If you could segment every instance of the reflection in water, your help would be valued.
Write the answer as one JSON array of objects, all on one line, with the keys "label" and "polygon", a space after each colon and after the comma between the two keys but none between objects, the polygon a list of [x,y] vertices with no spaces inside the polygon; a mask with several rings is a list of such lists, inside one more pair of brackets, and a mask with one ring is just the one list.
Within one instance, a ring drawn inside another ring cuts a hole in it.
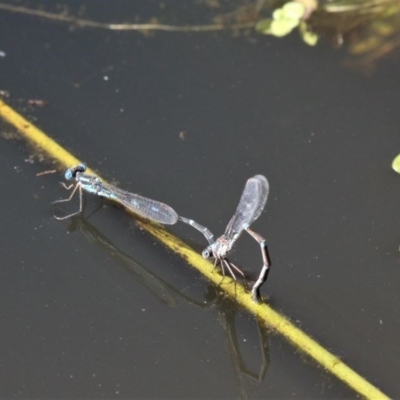
[{"label": "reflection in water", "polygon": [[114,245],[111,241],[85,219],[81,217],[73,217],[72,222],[68,229],[71,233],[79,229],[91,243],[93,243],[101,247],[107,254],[120,263],[134,276],[136,280],[149,290],[160,302],[169,307],[175,307],[177,303],[175,299],[171,294],[171,291],[167,284],[121,250]]},{"label": "reflection in water", "polygon": [[[267,328],[263,325],[261,321],[257,321],[258,332],[260,343],[261,362],[258,371],[252,371],[247,367],[241,352],[236,329],[235,320],[237,314],[241,309],[237,302],[227,296],[218,293],[216,288],[210,287],[214,293],[214,303],[217,308],[220,325],[222,326],[225,338],[225,345],[228,352],[234,373],[238,397],[244,399],[257,397],[255,382],[262,382],[266,374],[269,363],[269,345]],[[245,379],[249,377],[252,379]]]},{"label": "reflection in water", "polygon": [[202,309],[216,309],[218,313],[218,319],[223,330],[225,338],[225,342],[234,373],[238,397],[244,399],[257,397],[255,384],[262,381],[266,374],[269,363],[269,349],[267,329],[262,323],[257,321],[258,331],[260,341],[261,363],[260,368],[256,371],[252,371],[247,367],[241,352],[237,335],[235,320],[237,314],[241,309],[237,302],[219,292],[217,287],[209,286],[202,302],[186,295],[151,272],[120,249],[86,219],[79,216],[71,218],[72,222],[68,228],[69,232],[81,231],[90,242],[97,245],[117,262],[122,264],[130,274],[163,304],[169,307],[177,307],[178,299],[182,299],[191,304]]}]

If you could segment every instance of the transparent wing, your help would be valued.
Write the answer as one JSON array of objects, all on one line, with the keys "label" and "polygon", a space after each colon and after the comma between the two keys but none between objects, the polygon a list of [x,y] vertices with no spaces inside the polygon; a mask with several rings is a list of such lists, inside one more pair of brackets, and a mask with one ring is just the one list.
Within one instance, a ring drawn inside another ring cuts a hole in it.
[{"label": "transparent wing", "polygon": [[139,195],[128,192],[111,185],[102,183],[102,185],[104,190],[109,191],[114,195],[110,198],[113,198],[135,213],[143,217],[159,223],[173,225],[178,221],[178,215],[173,208],[165,204]]},{"label": "transparent wing", "polygon": [[225,232],[226,239],[233,239],[238,236],[239,236],[242,231],[247,228],[259,217],[265,206],[268,197],[269,189],[269,185],[267,179],[261,175],[257,175],[247,180],[247,181],[237,208],[235,213],[228,225]]}]

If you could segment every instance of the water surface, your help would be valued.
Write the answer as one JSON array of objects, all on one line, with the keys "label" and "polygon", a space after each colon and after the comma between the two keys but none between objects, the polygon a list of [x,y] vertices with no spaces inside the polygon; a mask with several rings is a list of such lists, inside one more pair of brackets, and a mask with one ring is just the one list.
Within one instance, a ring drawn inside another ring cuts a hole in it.
[{"label": "water surface", "polygon": [[[309,49],[294,35],[282,40],[269,37],[233,37],[231,33],[157,33],[148,37],[139,33],[71,28],[65,24],[1,12],[0,49],[7,53],[0,61],[0,88],[11,93],[6,101],[101,175],[127,189],[169,204],[181,214],[193,218],[221,235],[234,211],[247,178],[258,173],[268,176],[271,188],[266,210],[253,228],[267,238],[273,263],[269,279],[263,290],[273,306],[390,396],[398,397],[399,345],[399,228],[396,222],[400,193],[400,177],[390,169],[390,162],[400,149],[398,109],[398,56],[383,61],[371,78],[343,68],[344,53],[331,49],[327,43]],[[52,213],[74,211],[78,203],[55,207],[49,203],[67,194],[59,184],[63,174],[35,176],[52,165],[28,157],[33,153],[23,142],[3,140],[0,148],[2,204],[1,233],[2,262],[0,285],[2,328],[0,395],[4,398],[356,398],[356,394],[271,332],[260,339],[256,320],[227,299],[218,298],[214,287],[183,261],[137,227],[133,219],[122,210],[88,195],[84,215],[89,218],[58,222]],[[124,21],[139,15],[143,20],[161,14],[175,22],[207,19],[184,1],[176,1],[161,12],[158,2],[86,1],[88,16],[104,21]],[[232,258],[250,274],[256,274],[262,263],[258,245],[243,235]],[[206,244],[199,233],[179,224],[170,230],[201,249]],[[45,99],[46,107],[28,106],[28,99]],[[42,6],[52,9],[52,1],[40,1]],[[14,131],[2,122],[2,133]],[[256,378],[268,366],[260,383]],[[234,354],[239,344],[242,358]]]}]

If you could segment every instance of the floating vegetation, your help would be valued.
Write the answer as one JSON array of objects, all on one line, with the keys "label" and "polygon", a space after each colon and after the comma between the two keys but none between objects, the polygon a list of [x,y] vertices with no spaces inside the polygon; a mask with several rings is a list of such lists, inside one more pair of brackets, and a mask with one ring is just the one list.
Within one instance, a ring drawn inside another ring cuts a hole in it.
[{"label": "floating vegetation", "polygon": [[394,171],[400,174],[400,154],[396,156],[392,163],[392,167]]},{"label": "floating vegetation", "polygon": [[[396,0],[335,0],[331,1],[305,0],[293,0],[286,2],[278,0],[237,0],[233,1],[209,0],[193,0],[193,8],[201,6],[208,9],[209,20],[199,24],[177,24],[161,23],[165,16],[154,16],[148,21],[137,23],[99,22],[73,13],[64,8],[62,12],[53,12],[0,2],[0,11],[18,13],[35,17],[65,23],[72,27],[113,30],[136,31],[145,34],[151,31],[176,32],[195,32],[230,31],[234,33],[255,31],[264,35],[271,35],[281,39],[294,31],[298,32],[304,43],[314,47],[323,38],[336,47],[346,47],[351,57],[346,63],[350,67],[362,68],[368,72],[372,72],[378,61],[392,52],[400,46],[400,2]],[[160,8],[160,13],[165,12],[165,6]]]},{"label": "floating vegetation", "polygon": [[297,27],[304,42],[312,47],[318,42],[318,35],[311,31],[309,29],[305,21],[317,7],[317,3],[314,1],[300,2],[302,1],[291,1],[286,3],[281,7],[274,10],[272,14],[272,19],[269,18],[260,20],[256,25],[256,30],[261,33],[281,37],[285,36],[292,32]]}]

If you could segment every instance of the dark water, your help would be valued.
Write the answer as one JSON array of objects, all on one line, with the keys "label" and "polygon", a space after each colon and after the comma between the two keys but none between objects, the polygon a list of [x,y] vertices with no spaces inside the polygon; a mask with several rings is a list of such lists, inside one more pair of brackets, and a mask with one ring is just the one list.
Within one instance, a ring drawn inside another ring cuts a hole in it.
[{"label": "dark water", "polygon": [[[268,239],[273,265],[268,283],[263,289],[274,307],[283,312],[326,347],[390,396],[399,396],[400,267],[398,214],[400,193],[400,177],[389,168],[392,158],[400,152],[399,117],[399,58],[394,56],[382,62],[371,79],[342,67],[345,55],[324,44],[310,49],[294,35],[283,40],[253,35],[257,42],[227,33],[158,33],[148,38],[139,33],[80,29],[31,17],[0,12],[0,49],[8,54],[0,60],[0,89],[11,92],[7,101],[88,165],[125,188],[172,205],[180,214],[196,219],[218,234],[222,233],[237,204],[246,179],[258,172],[267,176],[272,188],[266,211],[253,227]],[[58,175],[35,176],[52,165],[28,158],[32,152],[20,141],[2,140],[0,161],[2,173],[0,311],[2,321],[0,359],[0,398],[356,398],[356,394],[273,333],[263,334],[261,346],[256,320],[227,300],[217,299],[215,289],[188,265],[135,226],[132,217],[92,196],[87,197],[86,219],[57,222],[52,213],[74,211],[75,203],[56,208],[49,203],[65,195]],[[104,1],[70,2],[74,13],[87,2],[87,16],[106,21],[123,21],[162,15],[173,22],[203,20],[199,10],[185,1],[167,2],[163,11],[155,1]],[[257,245],[244,235],[233,258],[248,271],[256,272],[261,259]],[[203,238],[187,227],[177,226],[170,230],[202,248]],[[46,99],[46,107],[28,106],[27,99]],[[263,367],[263,347],[268,368],[260,383],[256,379]],[[54,1],[40,2],[46,9],[55,10]],[[2,134],[14,131],[8,125],[1,123]]]}]

